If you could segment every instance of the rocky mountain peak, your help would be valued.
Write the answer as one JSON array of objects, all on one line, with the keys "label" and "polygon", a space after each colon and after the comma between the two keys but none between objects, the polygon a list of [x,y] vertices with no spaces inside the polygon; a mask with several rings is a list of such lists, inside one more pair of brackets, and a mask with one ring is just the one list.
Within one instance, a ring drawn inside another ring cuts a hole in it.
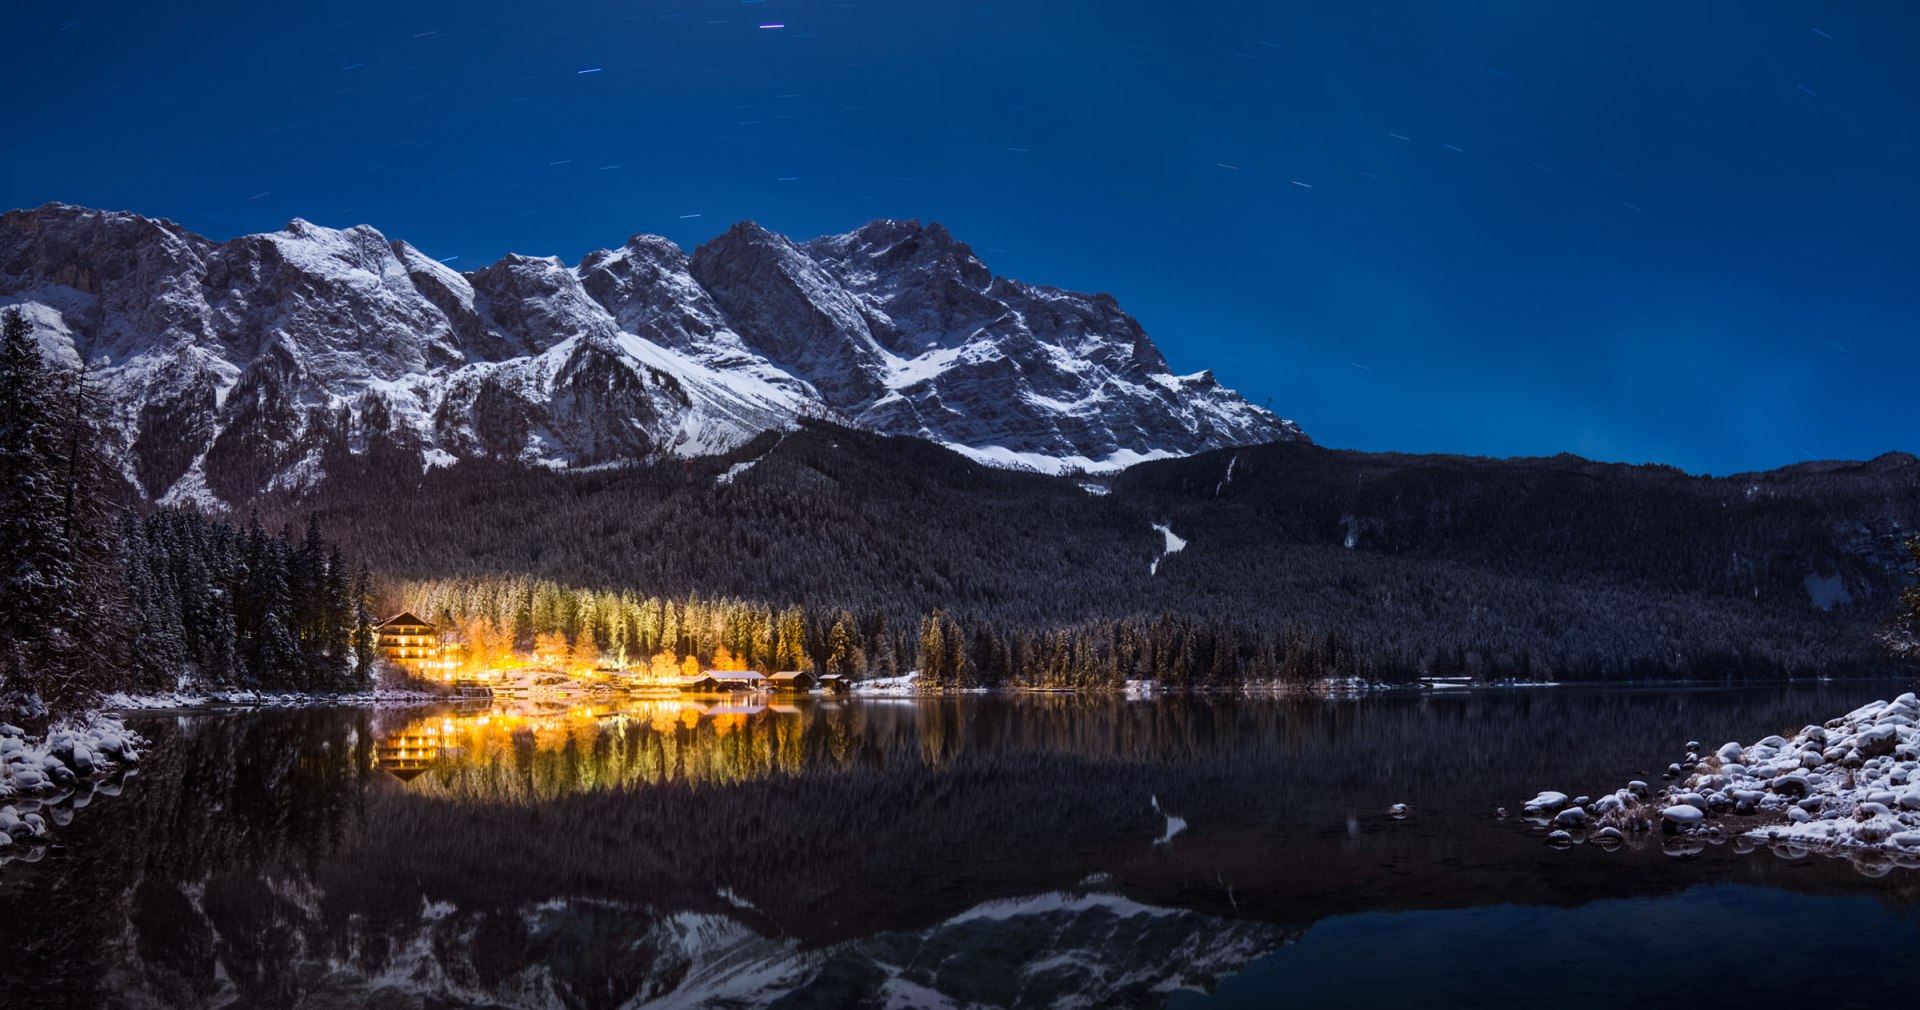
[{"label": "rocky mountain peak", "polygon": [[[928,438],[997,465],[1101,468],[1228,445],[1304,438],[1297,428],[1220,387],[1210,373],[1175,377],[1143,330],[1110,295],[1086,295],[999,278],[941,224],[879,219],[849,233],[799,243],[745,220],[688,254],[665,237],[638,234],[569,266],[558,258],[512,255],[465,274],[365,224],[339,230],[297,218],[278,231],[210,242],[168,221],[52,203],[0,216],[0,303],[21,306],[51,358],[91,362],[113,402],[126,474],[150,496],[236,502],[264,489],[294,490],[326,477],[320,446],[383,440],[437,466],[480,455],[562,466],[658,455],[716,453],[800,415],[833,416],[880,431]],[[318,416],[345,432],[312,430]]]}]

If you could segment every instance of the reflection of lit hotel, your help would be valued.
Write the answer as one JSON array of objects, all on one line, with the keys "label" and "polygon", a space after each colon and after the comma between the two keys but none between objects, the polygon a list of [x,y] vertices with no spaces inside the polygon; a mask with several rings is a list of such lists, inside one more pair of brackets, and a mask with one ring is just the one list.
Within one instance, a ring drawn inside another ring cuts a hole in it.
[{"label": "reflection of lit hotel", "polygon": [[376,762],[378,766],[402,781],[410,781],[424,772],[440,757],[442,744],[437,727],[430,725],[418,725],[410,727],[379,742],[376,749]]}]

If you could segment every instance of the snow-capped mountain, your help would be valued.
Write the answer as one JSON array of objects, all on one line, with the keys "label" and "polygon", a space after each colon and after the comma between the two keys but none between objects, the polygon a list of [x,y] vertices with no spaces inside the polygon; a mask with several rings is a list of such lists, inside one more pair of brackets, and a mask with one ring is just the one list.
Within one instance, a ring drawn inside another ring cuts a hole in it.
[{"label": "snow-capped mountain", "polygon": [[190,892],[177,905],[191,917],[186,949],[171,957],[173,937],[151,937],[131,925],[121,937],[107,977],[113,992],[162,1003],[159,994],[181,988],[181,976],[198,969],[210,1003],[253,1002],[265,993],[331,1007],[462,1005],[561,1010],[581,1006],[684,1008],[688,1010],[791,1004],[935,1008],[1157,1006],[1181,991],[1203,992],[1297,939],[1297,930],[1257,921],[1226,919],[1180,908],[1147,905],[1104,892],[1057,892],[984,903],[927,928],[882,932],[812,949],[763,929],[754,910],[676,912],[612,900],[576,898],[462,909],[454,901],[421,899],[419,916],[371,923],[361,916],[329,917],[329,895],[298,880],[275,880],[265,908],[255,911],[291,941],[290,963],[268,977],[230,968],[251,938],[230,935]]},{"label": "snow-capped mountain", "polygon": [[1218,385],[1209,373],[1176,377],[1137,323],[1108,295],[1085,295],[998,278],[940,225],[880,220],[852,233],[799,243],[744,222],[688,255],[664,238],[642,235],[569,266],[556,259],[513,255],[464,275],[364,225],[337,231],[296,219],[282,231],[213,242],[163,220],[56,204],[0,215],[0,303],[21,306],[50,356],[78,366],[108,395],[128,477],[150,498],[239,501],[265,489],[299,489],[324,477],[328,453],[393,449],[433,466],[478,457],[562,466],[722,451],[804,414],[934,440],[992,464],[1099,469],[1230,445],[1305,438],[1299,428]]}]

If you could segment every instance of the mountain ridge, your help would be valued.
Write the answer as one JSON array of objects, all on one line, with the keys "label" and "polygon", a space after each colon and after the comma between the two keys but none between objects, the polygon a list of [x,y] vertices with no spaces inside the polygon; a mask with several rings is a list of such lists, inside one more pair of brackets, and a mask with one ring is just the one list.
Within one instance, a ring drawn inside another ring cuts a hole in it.
[{"label": "mountain ridge", "polygon": [[1307,437],[1298,427],[1219,385],[1210,372],[1175,376],[1150,338],[1110,295],[1076,293],[999,277],[938,222],[879,220],[848,233],[799,242],[743,221],[688,253],[666,238],[639,234],[570,266],[558,258],[512,255],[460,273],[366,224],[334,230],[296,218],[283,229],[215,242],[165,219],[58,204],[0,214],[0,302],[24,310],[49,358],[87,369],[106,396],[122,472],[146,499],[234,505],[264,491],[298,490],[323,480],[327,446],[360,453],[378,445],[431,467],[477,457],[563,467],[721,452],[807,416],[933,441],[989,464],[1051,471],[1104,470],[1216,448]]}]

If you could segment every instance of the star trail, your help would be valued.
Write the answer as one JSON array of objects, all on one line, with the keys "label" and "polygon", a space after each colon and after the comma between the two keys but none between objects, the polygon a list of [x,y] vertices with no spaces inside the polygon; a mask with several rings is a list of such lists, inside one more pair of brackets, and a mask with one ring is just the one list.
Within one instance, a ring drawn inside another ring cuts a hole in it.
[{"label": "star trail", "polygon": [[690,248],[745,217],[795,236],[848,231],[877,216],[939,220],[1009,277],[1116,295],[1184,372],[1205,369],[1334,446],[1497,455],[1576,454],[1719,473],[1913,448],[1920,313],[1913,235],[1920,234],[1920,12],[1885,2],[1554,5],[1370,0],[1284,4],[766,2],[187,4],[107,2],[88,6],[16,5],[0,18],[13,45],[0,70],[10,116],[0,200],[12,208],[56,200],[163,216],[215,238],[281,227],[295,215],[337,227],[365,222],[470,270],[509,251],[572,260],[638,232],[659,232]]}]

